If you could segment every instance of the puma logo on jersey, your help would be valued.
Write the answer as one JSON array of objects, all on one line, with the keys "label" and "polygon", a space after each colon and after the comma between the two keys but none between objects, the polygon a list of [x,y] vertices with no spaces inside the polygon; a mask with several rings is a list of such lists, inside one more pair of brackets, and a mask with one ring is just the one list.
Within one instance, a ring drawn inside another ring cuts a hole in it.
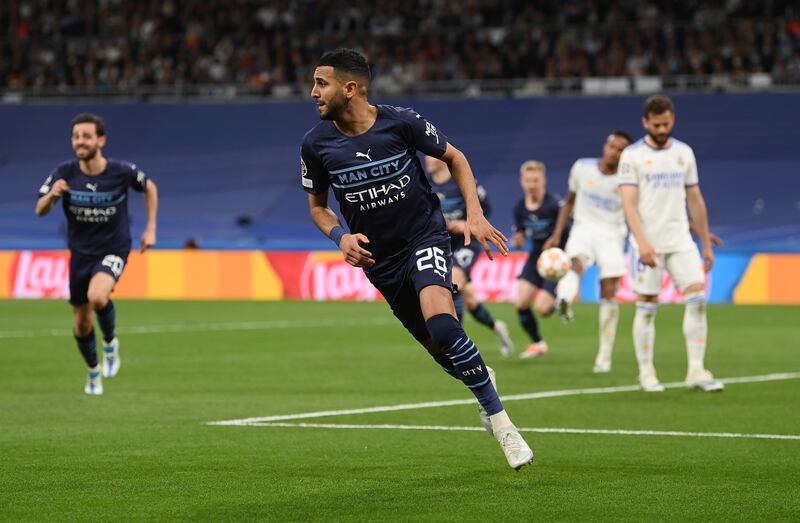
[{"label": "puma logo on jersey", "polygon": [[365,154],[357,151],[355,154],[356,158],[362,157],[367,159],[370,161],[372,161],[370,156],[369,156],[371,149],[370,147]]},{"label": "puma logo on jersey", "polygon": [[92,192],[96,192],[97,190],[97,183],[93,184],[89,183],[86,183],[86,188],[90,189]]}]

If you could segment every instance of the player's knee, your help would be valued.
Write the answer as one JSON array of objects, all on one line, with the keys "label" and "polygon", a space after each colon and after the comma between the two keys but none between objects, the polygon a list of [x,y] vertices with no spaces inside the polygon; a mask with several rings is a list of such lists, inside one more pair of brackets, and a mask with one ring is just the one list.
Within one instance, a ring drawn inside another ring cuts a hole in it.
[{"label": "player's knee", "polygon": [[555,311],[553,303],[534,303],[534,309],[537,314],[543,317],[546,317],[550,315]]},{"label": "player's knee", "polygon": [[433,340],[441,349],[445,354],[454,348],[453,345],[459,340],[467,336],[458,320],[449,314],[439,314],[432,317],[426,321],[427,328]]},{"label": "player's knee", "polygon": [[84,337],[91,333],[93,326],[91,318],[76,318],[74,326],[75,335],[80,337]]},{"label": "player's knee", "polygon": [[104,308],[107,304],[109,299],[107,294],[104,292],[90,289],[87,295],[88,300],[93,310],[99,310]]}]

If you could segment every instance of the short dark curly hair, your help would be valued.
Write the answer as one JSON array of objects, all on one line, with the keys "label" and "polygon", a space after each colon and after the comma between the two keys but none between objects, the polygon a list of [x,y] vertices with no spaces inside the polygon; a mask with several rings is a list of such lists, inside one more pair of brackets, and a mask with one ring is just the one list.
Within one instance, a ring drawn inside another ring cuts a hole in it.
[{"label": "short dark curly hair", "polygon": [[324,53],[318,63],[318,67],[327,66],[333,67],[336,74],[343,74],[354,76],[368,85],[372,78],[369,65],[365,56],[358,51],[350,48],[340,48]]}]

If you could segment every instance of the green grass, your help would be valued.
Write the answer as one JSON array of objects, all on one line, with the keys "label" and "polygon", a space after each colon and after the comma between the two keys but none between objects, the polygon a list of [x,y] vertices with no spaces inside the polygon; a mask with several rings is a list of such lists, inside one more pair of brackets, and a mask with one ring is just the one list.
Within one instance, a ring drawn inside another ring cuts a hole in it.
[{"label": "green grass", "polygon": [[[497,444],[485,432],[417,431],[207,426],[207,421],[465,398],[470,397],[461,385],[444,374],[393,318],[384,303],[117,302],[119,328],[183,324],[183,332],[121,333],[123,365],[118,378],[105,381],[105,396],[84,396],[85,369],[69,333],[71,315],[65,302],[0,301],[0,520],[43,521],[87,520],[328,521],[487,521],[800,520],[800,441],[543,433],[525,433],[537,454],[536,464],[517,473],[508,468]],[[721,395],[672,388],[661,394],[625,392],[506,402],[507,410],[519,427],[632,429],[800,435],[800,380],[729,385]],[[635,384],[636,369],[630,335],[633,306],[623,306],[612,374],[591,374],[596,344],[596,306],[580,305],[575,323],[564,327],[556,318],[541,322],[552,353],[541,361],[502,360],[490,332],[470,320],[465,326],[497,373],[501,394]],[[707,365],[719,378],[799,371],[798,308],[711,306]],[[478,426],[474,404],[311,419],[326,423]],[[686,357],[680,330],[682,307],[662,306],[657,319],[656,363],[662,382],[679,381],[685,376]],[[208,324],[302,320],[302,327],[213,331]],[[509,305],[494,305],[490,309],[508,322],[519,349],[525,341]],[[337,326],[313,327],[315,320],[340,320]]]}]

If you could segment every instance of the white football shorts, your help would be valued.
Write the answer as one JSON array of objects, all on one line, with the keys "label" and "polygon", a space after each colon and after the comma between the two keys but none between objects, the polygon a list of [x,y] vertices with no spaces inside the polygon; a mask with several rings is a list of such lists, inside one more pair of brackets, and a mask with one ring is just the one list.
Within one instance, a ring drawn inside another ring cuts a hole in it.
[{"label": "white football shorts", "polygon": [[624,253],[625,236],[611,231],[605,231],[583,226],[575,226],[571,231],[564,250],[571,258],[579,257],[584,265],[585,270],[593,264],[597,264],[600,279],[623,277],[626,272]]},{"label": "white football shorts", "polygon": [[635,242],[631,242],[630,256],[633,288],[636,293],[644,295],[658,295],[661,289],[664,269],[668,272],[673,281],[675,288],[682,292],[688,287],[693,284],[705,282],[704,263],[697,246],[694,242],[687,244],[686,248],[677,252],[663,253],[657,254],[657,266],[652,268],[640,263],[638,251]]}]

